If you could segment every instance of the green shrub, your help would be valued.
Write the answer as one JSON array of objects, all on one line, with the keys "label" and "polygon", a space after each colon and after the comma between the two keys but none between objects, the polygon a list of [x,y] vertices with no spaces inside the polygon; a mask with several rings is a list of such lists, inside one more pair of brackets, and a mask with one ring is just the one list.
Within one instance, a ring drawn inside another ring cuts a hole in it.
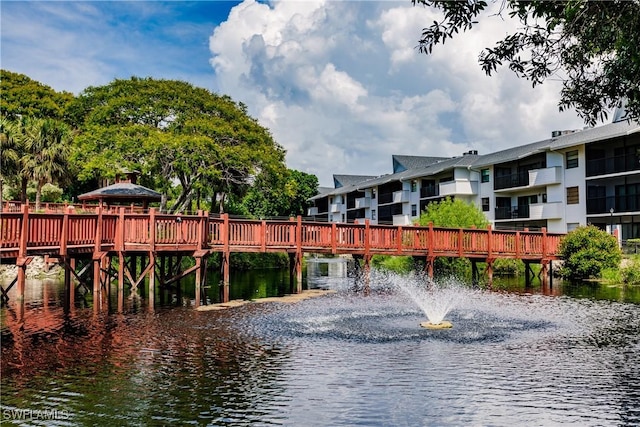
[{"label": "green shrub", "polygon": [[621,279],[624,284],[631,285],[640,285],[640,257],[635,257],[630,259],[630,262],[621,269]]},{"label": "green shrub", "polygon": [[399,273],[407,273],[411,271],[413,267],[413,260],[411,257],[401,256],[374,255],[371,260],[371,265],[374,267]]},{"label": "green shrub", "polygon": [[570,280],[579,280],[593,278],[600,278],[603,270],[607,268],[618,268],[621,260],[622,254],[615,237],[593,225],[579,227],[567,234],[560,243],[560,254],[564,261],[559,274],[564,278]]},{"label": "green shrub", "polygon": [[61,202],[62,198],[63,190],[57,186],[46,182],[42,188],[41,197],[41,202]]},{"label": "green shrub", "polygon": [[524,275],[525,269],[525,265],[522,260],[514,259],[504,259],[500,258],[495,261],[493,265],[493,269],[494,273],[500,275],[504,275],[515,276]]}]

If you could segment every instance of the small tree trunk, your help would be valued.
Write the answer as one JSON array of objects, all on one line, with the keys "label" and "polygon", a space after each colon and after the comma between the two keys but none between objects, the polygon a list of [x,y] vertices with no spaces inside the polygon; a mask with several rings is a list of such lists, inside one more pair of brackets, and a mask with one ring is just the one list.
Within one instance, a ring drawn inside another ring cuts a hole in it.
[{"label": "small tree trunk", "polygon": [[25,177],[21,177],[21,196],[20,194],[21,199],[20,200],[22,204],[26,204],[28,200],[27,197],[27,191],[28,179]]},{"label": "small tree trunk", "polygon": [[36,191],[35,210],[37,211],[40,209],[42,188],[44,184],[44,181],[39,180],[37,183]]}]

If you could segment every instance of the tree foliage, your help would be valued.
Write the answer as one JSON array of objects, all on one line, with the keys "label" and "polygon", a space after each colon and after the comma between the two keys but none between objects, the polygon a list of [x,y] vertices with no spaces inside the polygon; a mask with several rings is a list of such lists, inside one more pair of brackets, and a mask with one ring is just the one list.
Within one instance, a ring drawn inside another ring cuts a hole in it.
[{"label": "tree foliage", "polygon": [[459,199],[453,199],[448,197],[438,202],[434,202],[427,205],[427,209],[420,215],[419,222],[420,226],[427,226],[430,222],[435,226],[441,227],[462,228],[485,228],[490,224],[485,216],[479,208],[472,203],[467,203]]},{"label": "tree foliage", "polygon": [[2,95],[0,98],[0,116],[10,120],[17,120],[22,117],[28,117],[62,119],[66,107],[73,99],[73,94],[66,92],[60,93],[45,85],[33,80],[25,75],[12,72],[2,69],[0,72],[0,92]]},{"label": "tree foliage", "polygon": [[560,242],[560,254],[564,261],[560,271],[561,276],[570,280],[579,280],[593,278],[599,278],[603,270],[607,268],[618,268],[622,257],[622,253],[614,236],[592,225],[577,228],[569,233]]},{"label": "tree foliage", "polygon": [[[625,101],[629,118],[640,118],[640,2],[623,0],[603,1],[576,0],[556,1],[534,1],[502,0],[500,13],[508,11],[509,16],[520,21],[521,27],[516,33],[507,35],[492,48],[486,48],[479,54],[479,63],[486,74],[491,75],[505,62],[518,77],[528,79],[534,87],[550,78],[562,80],[563,84],[559,105],[560,111],[573,107],[590,126],[607,117],[607,109],[621,106]],[[487,8],[487,2],[480,0],[458,1],[436,0],[413,0],[414,5],[421,4],[442,10],[444,18],[423,29],[422,37],[419,41],[419,50],[430,55],[435,45],[443,44],[458,33],[470,30],[478,21]]]},{"label": "tree foliage", "polygon": [[309,204],[308,199],[317,194],[318,180],[316,176],[299,171],[288,169],[285,174],[262,174],[256,181],[243,200],[242,205],[247,214],[258,217],[290,216],[305,215]]},{"label": "tree foliage", "polygon": [[[220,96],[182,81],[134,78],[127,80],[116,80],[105,86],[88,88],[76,98],[69,110],[68,119],[82,131],[79,137],[74,159],[81,167],[79,178],[83,180],[94,178],[112,178],[123,169],[140,171],[148,184],[168,195],[175,183],[179,184],[176,199],[170,207],[175,213],[190,208],[194,199],[199,206],[201,199],[206,199],[222,213],[226,203],[236,204],[250,187],[251,181],[266,173],[275,174],[284,173],[284,149],[274,141],[268,130],[259,125],[256,120],[247,115],[245,105],[234,103],[228,96]],[[168,202],[163,199],[163,208]]]}]

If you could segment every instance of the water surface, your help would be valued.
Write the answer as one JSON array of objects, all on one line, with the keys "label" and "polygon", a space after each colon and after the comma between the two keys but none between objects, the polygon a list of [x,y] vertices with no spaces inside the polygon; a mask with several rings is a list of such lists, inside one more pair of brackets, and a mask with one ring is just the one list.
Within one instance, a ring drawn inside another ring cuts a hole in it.
[{"label": "water surface", "polygon": [[[465,291],[457,307],[446,318],[455,324],[452,330],[432,331],[417,327],[425,316],[406,295],[390,286],[386,277],[373,275],[371,295],[364,296],[340,267],[337,274],[311,269],[308,286],[336,289],[337,293],[292,304],[275,303],[251,304],[224,311],[198,312],[187,306],[163,306],[151,311],[130,301],[124,313],[95,312],[90,308],[63,309],[59,283],[47,283],[28,297],[23,311],[14,305],[2,310],[2,420],[8,423],[54,425],[284,425],[292,426],[543,425],[611,426],[640,425],[640,306],[620,298],[598,299],[581,291],[569,297],[556,287],[550,296],[528,291],[508,292]],[[278,286],[266,293],[280,293]]]}]

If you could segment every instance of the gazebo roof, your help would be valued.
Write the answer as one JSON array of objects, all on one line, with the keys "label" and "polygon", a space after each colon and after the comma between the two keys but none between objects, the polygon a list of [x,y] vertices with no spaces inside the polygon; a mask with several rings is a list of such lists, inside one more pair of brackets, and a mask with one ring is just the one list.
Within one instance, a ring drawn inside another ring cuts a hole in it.
[{"label": "gazebo roof", "polygon": [[160,201],[162,196],[160,193],[145,187],[136,184],[121,182],[77,196],[79,200],[89,200],[136,201],[148,202],[151,201]]}]

